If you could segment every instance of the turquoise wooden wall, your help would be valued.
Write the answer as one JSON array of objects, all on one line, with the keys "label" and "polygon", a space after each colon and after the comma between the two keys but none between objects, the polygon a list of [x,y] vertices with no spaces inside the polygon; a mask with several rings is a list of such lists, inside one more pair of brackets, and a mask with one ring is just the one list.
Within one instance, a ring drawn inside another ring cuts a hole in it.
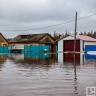
[{"label": "turquoise wooden wall", "polygon": [[49,51],[50,46],[25,46],[24,48],[24,52],[32,52],[37,53],[44,52],[45,49],[48,53]]},{"label": "turquoise wooden wall", "polygon": [[9,53],[11,51],[8,50],[8,46],[0,46],[0,53]]}]

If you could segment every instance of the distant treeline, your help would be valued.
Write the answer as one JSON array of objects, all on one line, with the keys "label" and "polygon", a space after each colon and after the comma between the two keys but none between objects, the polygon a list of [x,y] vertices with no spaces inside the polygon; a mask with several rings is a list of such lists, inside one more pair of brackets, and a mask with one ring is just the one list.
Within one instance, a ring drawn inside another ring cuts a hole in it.
[{"label": "distant treeline", "polygon": [[[53,38],[54,36],[55,40],[57,40],[61,38],[66,37],[66,36],[71,34],[71,33],[66,31],[67,32],[60,34],[62,33],[58,33],[54,31]],[[87,32],[86,31],[78,33],[78,31],[76,34],[89,36],[95,38],[96,40],[96,31],[92,31],[94,30]],[[73,34],[74,33],[72,33],[72,34]]]},{"label": "distant treeline", "polygon": [[[66,30],[66,32],[62,33],[57,33],[55,30],[53,36],[55,40],[57,40],[67,36],[71,34],[74,34],[72,33],[71,33]],[[78,33],[77,31],[77,34],[82,35],[84,35],[92,37],[96,39],[96,31],[90,30],[92,31],[86,32],[86,31]],[[7,41],[9,41],[13,38],[7,38],[6,37]]]}]

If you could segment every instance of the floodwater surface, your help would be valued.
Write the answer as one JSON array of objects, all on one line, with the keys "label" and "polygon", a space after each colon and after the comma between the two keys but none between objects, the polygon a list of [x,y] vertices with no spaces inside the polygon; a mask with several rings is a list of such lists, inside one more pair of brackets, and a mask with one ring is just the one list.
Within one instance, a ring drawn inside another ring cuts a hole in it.
[{"label": "floodwater surface", "polygon": [[[37,57],[28,56],[24,56],[24,54],[10,54],[8,55],[0,55],[0,96],[86,96],[86,87],[92,86],[96,87],[96,56],[84,55],[85,54],[78,56],[80,55],[73,56],[75,55],[68,55],[64,54],[60,56],[58,53],[58,58],[55,57],[57,56],[47,56],[47,54],[45,54],[45,58],[43,55],[42,58],[37,56]],[[62,57],[63,55],[63,59]]]}]

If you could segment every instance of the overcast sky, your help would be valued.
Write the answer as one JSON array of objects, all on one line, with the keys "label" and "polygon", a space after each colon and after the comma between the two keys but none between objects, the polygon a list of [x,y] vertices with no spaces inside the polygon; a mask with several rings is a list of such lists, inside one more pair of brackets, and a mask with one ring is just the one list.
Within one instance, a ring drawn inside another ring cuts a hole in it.
[{"label": "overcast sky", "polygon": [[[96,0],[0,0],[0,31],[6,38],[11,37],[11,38],[17,35],[22,34],[42,33],[49,33],[53,34],[55,30],[58,33],[65,33],[66,31],[67,30],[72,33],[74,32],[74,22],[62,25],[49,28],[35,30],[23,31],[17,31],[19,30],[23,30],[32,29],[49,26],[53,25],[70,21],[74,20],[75,18],[76,10],[78,13],[78,18],[81,18],[96,13]],[[77,31],[79,32],[83,31],[81,32],[87,31],[96,30],[96,15],[93,16],[85,19],[79,20],[78,19]],[[16,31],[9,31],[11,30],[18,30]],[[8,31],[3,31],[5,30],[10,30]]]}]

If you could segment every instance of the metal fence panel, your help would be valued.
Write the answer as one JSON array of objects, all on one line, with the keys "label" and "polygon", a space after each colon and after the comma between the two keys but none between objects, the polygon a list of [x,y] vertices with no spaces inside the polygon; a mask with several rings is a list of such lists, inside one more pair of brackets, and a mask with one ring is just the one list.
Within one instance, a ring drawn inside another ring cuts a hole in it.
[{"label": "metal fence panel", "polygon": [[86,44],[85,49],[86,52],[91,51],[96,51],[96,46],[91,45],[87,45]]},{"label": "metal fence panel", "polygon": [[11,51],[8,50],[8,46],[0,46],[0,53],[9,53]]},{"label": "metal fence panel", "polygon": [[8,46],[3,46],[3,52],[5,53],[9,53]]},{"label": "metal fence panel", "polygon": [[4,47],[0,46],[0,53],[3,53],[3,48]]}]

